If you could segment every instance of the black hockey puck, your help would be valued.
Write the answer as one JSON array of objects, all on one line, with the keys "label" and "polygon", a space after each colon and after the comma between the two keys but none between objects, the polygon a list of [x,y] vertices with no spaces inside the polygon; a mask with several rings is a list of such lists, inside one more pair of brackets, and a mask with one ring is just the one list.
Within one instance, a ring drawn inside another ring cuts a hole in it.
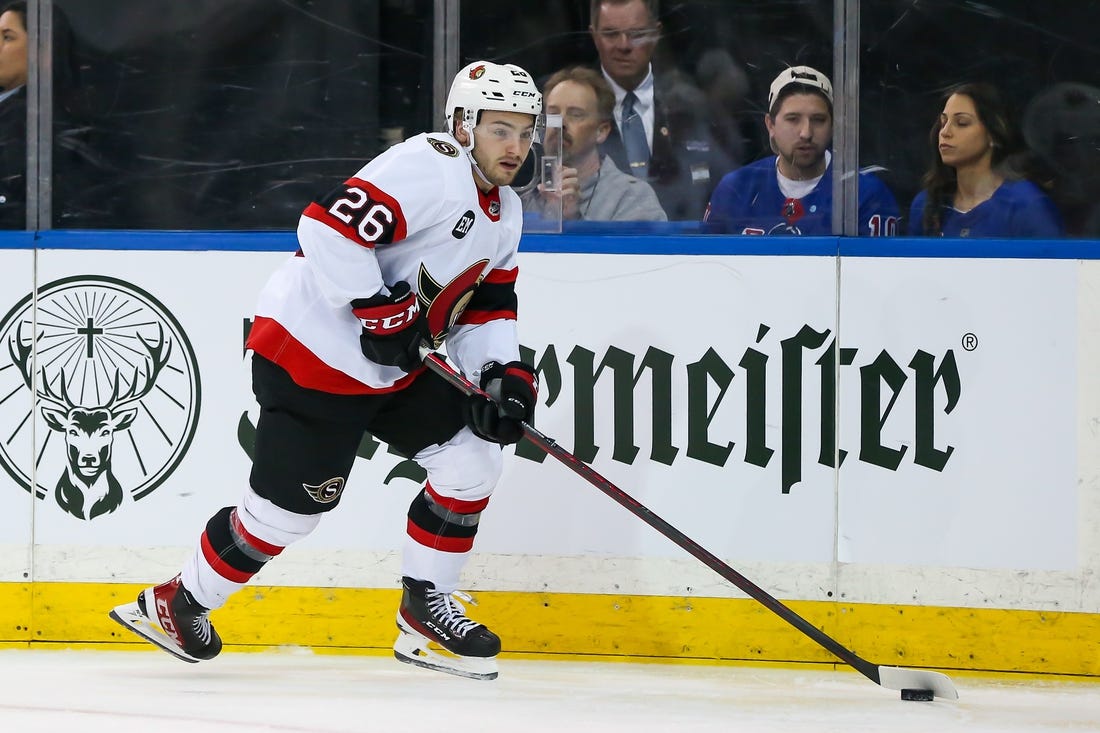
[{"label": "black hockey puck", "polygon": [[933,701],[934,697],[934,693],[933,690],[921,689],[902,689],[900,692],[901,699],[909,701]]}]

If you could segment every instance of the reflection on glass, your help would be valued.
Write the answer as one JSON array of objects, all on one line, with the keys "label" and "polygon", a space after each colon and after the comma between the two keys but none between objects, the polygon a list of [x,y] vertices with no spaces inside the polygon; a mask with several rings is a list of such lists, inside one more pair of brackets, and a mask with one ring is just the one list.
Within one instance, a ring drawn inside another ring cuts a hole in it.
[{"label": "reflection on glass", "polygon": [[[83,176],[71,194],[54,198],[55,226],[192,229],[292,229],[306,204],[393,143],[419,131],[433,129],[431,90],[432,1],[428,0],[349,3],[338,0],[198,3],[179,13],[177,4],[144,0],[60,0],[71,21],[80,71],[80,116],[76,143],[103,173]],[[55,180],[60,186],[80,172],[56,155]],[[58,147],[66,144],[58,119]]]},{"label": "reflection on glass", "polygon": [[[52,225],[59,227],[290,229],[305,204],[345,172],[412,134],[433,128],[434,0],[387,0],[355,4],[341,0],[233,1],[182,6],[169,0],[54,0]],[[458,3],[460,62],[477,58],[520,64],[543,83],[558,70],[582,64],[603,73],[615,96],[611,129],[601,147],[619,169],[649,183],[670,220],[697,223],[723,175],[772,154],[765,121],[768,84],[781,69],[805,65],[828,73],[834,56],[832,0],[792,0],[782,3],[713,0],[663,4],[649,0],[525,3],[483,0]],[[874,169],[908,215],[929,163],[927,135],[947,89],[966,81],[997,81],[1040,168],[1042,188],[1059,209],[1069,236],[1100,236],[1100,146],[1097,141],[1098,49],[1091,30],[1100,20],[1100,5],[1069,0],[999,2],[860,0],[859,165]],[[2,226],[23,227],[26,147],[19,93],[0,101]]]},{"label": "reflection on glass", "polygon": [[1026,142],[1048,174],[1052,197],[1064,217],[1067,234],[1078,237],[1100,238],[1100,87],[1077,82],[1056,82],[1038,93],[1028,103],[1023,119],[1023,133]]}]

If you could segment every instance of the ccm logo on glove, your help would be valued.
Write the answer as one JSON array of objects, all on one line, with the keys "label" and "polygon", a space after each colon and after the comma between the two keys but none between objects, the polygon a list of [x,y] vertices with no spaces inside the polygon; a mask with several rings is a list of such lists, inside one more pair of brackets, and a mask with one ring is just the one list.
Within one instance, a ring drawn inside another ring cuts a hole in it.
[{"label": "ccm logo on glove", "polygon": [[[356,302],[362,304],[360,307],[353,307],[353,312],[360,320],[365,330],[375,335],[386,335],[400,331],[412,324],[419,316],[420,308],[416,294],[411,292],[407,283],[401,282],[396,285],[389,297],[379,296]],[[402,296],[397,291],[399,286],[404,286]],[[368,305],[374,299],[379,299],[376,303]]]},{"label": "ccm logo on glove", "polygon": [[389,296],[379,293],[369,298],[353,300],[351,304],[353,313],[361,322],[362,328],[360,339],[362,352],[369,359],[379,364],[395,366],[409,373],[421,365],[419,350],[421,342],[428,339],[426,320],[420,317],[420,309],[416,294],[412,292],[407,282],[401,281],[391,286]]}]

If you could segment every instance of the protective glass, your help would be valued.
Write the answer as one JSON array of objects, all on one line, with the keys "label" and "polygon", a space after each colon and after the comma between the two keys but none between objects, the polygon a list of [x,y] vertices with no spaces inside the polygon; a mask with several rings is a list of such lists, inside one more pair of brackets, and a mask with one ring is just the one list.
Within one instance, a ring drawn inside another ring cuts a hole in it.
[{"label": "protective glass", "polygon": [[[560,189],[562,168],[562,116],[554,114],[540,115],[542,121],[538,143],[534,143],[514,186],[524,203],[524,221],[523,232],[528,233],[560,233],[562,229],[562,200],[552,195]],[[549,196],[540,196],[540,192],[552,194]]]}]

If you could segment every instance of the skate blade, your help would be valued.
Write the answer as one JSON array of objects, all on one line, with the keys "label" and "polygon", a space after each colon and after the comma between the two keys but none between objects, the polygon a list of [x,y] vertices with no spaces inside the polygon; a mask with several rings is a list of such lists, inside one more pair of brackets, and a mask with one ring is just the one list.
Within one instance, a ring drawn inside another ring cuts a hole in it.
[{"label": "skate blade", "polygon": [[467,657],[454,655],[441,648],[437,649],[432,647],[427,639],[418,635],[402,631],[394,644],[394,656],[399,661],[426,669],[438,671],[475,680],[493,680],[499,676],[496,657],[485,658]]},{"label": "skate blade", "polygon": [[191,656],[178,647],[175,643],[159,626],[142,613],[137,601],[131,603],[118,606],[108,613],[110,617],[124,627],[168,653],[181,660],[190,663],[196,663],[202,660]]}]

